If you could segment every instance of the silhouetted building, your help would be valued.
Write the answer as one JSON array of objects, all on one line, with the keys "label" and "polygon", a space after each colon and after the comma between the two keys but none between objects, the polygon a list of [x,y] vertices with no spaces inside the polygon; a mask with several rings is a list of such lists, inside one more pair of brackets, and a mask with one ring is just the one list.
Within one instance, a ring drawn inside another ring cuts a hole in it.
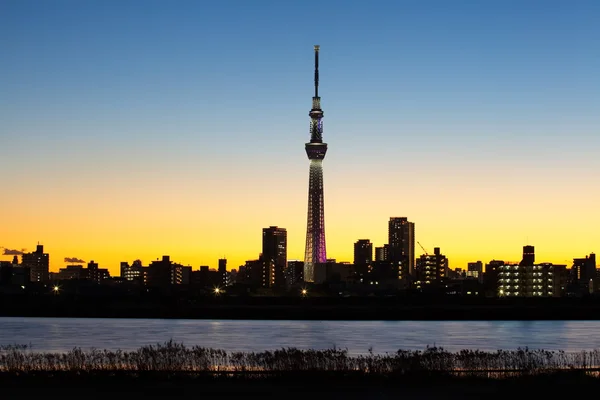
[{"label": "silhouetted building", "polygon": [[141,260],[135,260],[131,266],[126,262],[121,262],[120,267],[121,272],[120,273],[122,278],[127,281],[132,282],[139,284],[145,284],[147,275],[147,268],[143,267]]},{"label": "silhouetted building", "polygon": [[369,270],[369,266],[373,263],[373,248],[372,244],[369,239],[361,239],[354,243],[354,270],[358,277],[362,279],[366,278]]},{"label": "silhouetted building", "polygon": [[87,279],[88,279],[98,284],[102,283],[106,280],[110,278],[110,274],[108,269],[100,269],[97,262],[96,264],[93,260],[88,263],[87,270]]},{"label": "silhouetted building", "polygon": [[88,273],[87,269],[85,269],[83,265],[68,265],[62,269],[61,267],[57,273],[50,273],[51,280],[55,281],[60,280],[82,280],[88,278]]},{"label": "silhouetted building", "polygon": [[198,287],[212,289],[221,287],[221,276],[218,270],[211,269],[207,266],[200,266],[200,270],[192,271],[190,273],[190,282],[193,286]]},{"label": "silhouetted building", "polygon": [[325,276],[321,281],[333,284],[348,282],[352,271],[352,264],[348,262],[338,262],[334,259],[328,259],[326,263],[324,268]]},{"label": "silhouetted building", "polygon": [[535,255],[534,246],[528,245],[527,245],[523,247],[523,256],[520,265],[525,266],[531,266],[535,264]]},{"label": "silhouetted building", "polygon": [[264,287],[265,283],[267,279],[264,266],[262,255],[256,260],[250,260],[246,261],[244,266],[239,269],[238,278],[241,283],[254,287]]},{"label": "silhouetted building", "polygon": [[569,295],[574,296],[582,296],[594,293],[595,290],[594,283],[597,279],[596,258],[594,253],[592,253],[584,258],[577,258],[573,259],[573,264],[570,271],[569,284]]},{"label": "silhouetted building", "polygon": [[280,228],[275,226],[263,229],[262,246],[262,260],[264,263],[264,272],[263,287],[281,287],[285,286],[285,280],[284,271],[286,270],[287,258],[287,232],[285,228]]},{"label": "silhouetted building", "polygon": [[429,254],[421,255],[417,261],[416,270],[416,282],[418,286],[425,284],[438,283],[447,277],[448,267],[448,260],[445,255],[441,254],[439,247],[435,247],[433,255]]},{"label": "silhouetted building", "polygon": [[227,285],[229,286],[231,285],[235,285],[237,282],[238,271],[235,269],[230,270],[232,271],[228,271],[227,281]]},{"label": "silhouetted building", "polygon": [[147,284],[150,287],[161,288],[165,288],[170,287],[172,280],[172,268],[173,264],[169,256],[163,256],[161,261],[152,261],[148,267]]},{"label": "silhouetted building", "polygon": [[286,278],[286,282],[289,287],[300,284],[304,282],[303,276],[304,270],[304,262],[299,260],[289,260],[287,263]]},{"label": "silhouetted building", "polygon": [[483,265],[482,261],[477,261],[475,262],[471,262],[467,264],[467,266],[466,277],[471,278],[477,279],[480,283],[483,283]]},{"label": "silhouetted building", "polygon": [[376,285],[391,284],[398,283],[398,268],[389,261],[385,260],[383,261],[374,261],[371,265],[367,277],[363,279],[362,283],[365,283],[371,285]]},{"label": "silhouetted building", "polygon": [[8,261],[0,261],[0,285],[17,286],[27,286],[30,282],[30,277],[31,277],[29,268],[23,266],[19,264],[17,256],[14,256],[12,262]]},{"label": "silhouetted building", "polygon": [[228,279],[227,268],[226,270],[227,264],[227,259],[219,259],[218,262],[218,270],[220,277],[220,281],[219,285],[220,287],[224,287],[229,285]]},{"label": "silhouetted building", "polygon": [[485,270],[483,274],[483,284],[484,290],[486,297],[497,297],[499,289],[498,287],[499,281],[498,279],[501,268],[507,263],[501,260],[492,260],[485,266]]},{"label": "silhouetted building", "polygon": [[389,261],[389,244],[385,244],[384,246],[375,248],[375,261]]},{"label": "silhouetted building", "polygon": [[392,264],[398,271],[398,279],[410,279],[414,274],[415,252],[414,253],[415,241],[415,227],[413,222],[409,222],[406,217],[393,217],[389,219],[388,230],[389,259]]},{"label": "silhouetted building", "polygon": [[22,255],[22,265],[30,270],[30,274],[31,282],[44,282],[49,280],[49,254],[43,252],[43,245],[37,245],[35,252],[30,253],[26,253]]}]

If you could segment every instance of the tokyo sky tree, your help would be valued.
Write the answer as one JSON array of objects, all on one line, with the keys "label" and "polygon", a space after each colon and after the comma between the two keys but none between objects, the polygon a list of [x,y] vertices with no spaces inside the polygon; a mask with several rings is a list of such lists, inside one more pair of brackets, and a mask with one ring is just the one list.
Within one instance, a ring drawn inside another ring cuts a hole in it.
[{"label": "tokyo sky tree", "polygon": [[315,282],[315,266],[326,263],[326,246],[325,237],[324,214],[323,177],[322,163],[327,150],[327,144],[322,139],[323,127],[322,123],[323,113],[318,92],[319,76],[318,64],[319,60],[319,46],[315,44],[315,73],[314,77],[315,87],[315,92],[312,102],[312,108],[309,114],[311,119],[310,128],[311,137],[310,142],[305,145],[306,152],[310,162],[309,188],[308,195],[308,210],[306,244],[304,264],[304,281],[309,282]]}]

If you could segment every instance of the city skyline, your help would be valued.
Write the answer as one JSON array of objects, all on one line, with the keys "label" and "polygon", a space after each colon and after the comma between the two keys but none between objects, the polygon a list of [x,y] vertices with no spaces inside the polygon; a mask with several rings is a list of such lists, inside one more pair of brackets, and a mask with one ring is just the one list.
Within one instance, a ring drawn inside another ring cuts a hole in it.
[{"label": "city skyline", "polygon": [[[306,224],[306,155],[298,147],[305,142],[307,97],[311,96],[312,60],[307,51],[316,42],[327,48],[321,70],[322,85],[327,94],[328,167],[325,185],[328,258],[351,261],[354,241],[368,237],[376,248],[387,242],[387,219],[403,215],[416,224],[416,239],[430,251],[440,246],[453,269],[477,260],[518,259],[523,244],[534,244],[541,261],[570,264],[574,258],[598,251],[600,215],[597,211],[600,136],[600,82],[596,72],[600,67],[593,39],[600,31],[594,22],[600,11],[596,2],[523,2],[518,5],[455,3],[451,9],[439,1],[422,6],[407,2],[378,2],[378,7],[365,7],[361,1],[322,4],[318,22],[301,2],[280,3],[257,1],[253,7],[196,4],[183,1],[175,8],[159,2],[139,3],[4,1],[0,6],[0,33],[7,38],[4,64],[0,64],[0,136],[4,145],[0,168],[5,172],[0,247],[32,251],[39,240],[51,255],[51,270],[57,271],[65,257],[92,260],[116,274],[120,262],[141,258],[146,264],[167,254],[184,264],[216,266],[218,258],[228,257],[228,268],[236,268],[260,253],[262,228],[275,225],[288,229],[288,259],[304,259]],[[243,38],[227,33],[241,27],[248,32]]]}]

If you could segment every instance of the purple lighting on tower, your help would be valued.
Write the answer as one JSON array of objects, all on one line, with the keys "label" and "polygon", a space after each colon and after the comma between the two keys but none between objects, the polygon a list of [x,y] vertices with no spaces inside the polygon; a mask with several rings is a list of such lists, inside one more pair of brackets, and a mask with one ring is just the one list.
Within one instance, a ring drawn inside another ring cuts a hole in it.
[{"label": "purple lighting on tower", "polygon": [[315,44],[315,73],[314,77],[315,85],[315,94],[312,101],[312,108],[309,114],[311,121],[310,127],[311,139],[305,146],[306,152],[310,162],[309,188],[308,195],[308,206],[307,229],[304,269],[304,281],[313,282],[320,280],[315,278],[317,274],[315,270],[326,263],[326,252],[324,218],[323,172],[322,165],[327,149],[327,144],[322,141],[323,126],[322,122],[323,114],[320,104],[320,98],[318,94],[319,74],[318,66],[319,58],[319,46]]}]

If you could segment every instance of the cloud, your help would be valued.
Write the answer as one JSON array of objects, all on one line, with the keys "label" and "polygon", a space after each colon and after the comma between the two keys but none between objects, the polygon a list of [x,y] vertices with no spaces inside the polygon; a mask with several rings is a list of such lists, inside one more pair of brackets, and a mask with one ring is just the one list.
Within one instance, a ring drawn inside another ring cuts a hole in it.
[{"label": "cloud", "polygon": [[64,260],[64,262],[69,263],[85,263],[85,261],[81,259],[74,257],[65,257]]},{"label": "cloud", "polygon": [[2,247],[3,251],[2,255],[9,256],[19,255],[23,255],[23,251],[18,250],[14,249],[10,249]]}]

